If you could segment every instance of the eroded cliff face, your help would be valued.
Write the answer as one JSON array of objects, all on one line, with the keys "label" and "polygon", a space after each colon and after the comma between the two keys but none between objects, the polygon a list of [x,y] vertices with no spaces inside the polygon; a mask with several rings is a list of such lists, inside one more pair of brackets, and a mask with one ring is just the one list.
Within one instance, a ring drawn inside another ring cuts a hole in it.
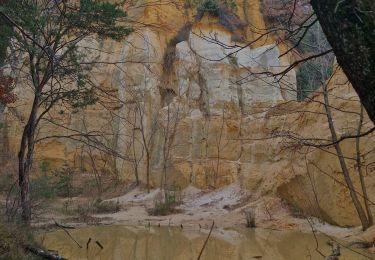
[{"label": "eroded cliff face", "polygon": [[[236,182],[253,193],[254,198],[272,194],[283,198],[309,213],[339,225],[355,225],[359,223],[347,189],[343,184],[337,159],[333,154],[335,150],[306,149],[298,146],[286,147],[285,138],[274,136],[275,131],[285,130],[292,131],[300,136],[329,137],[328,126],[321,102],[296,102],[296,77],[293,69],[279,82],[264,71],[278,73],[290,65],[292,59],[286,55],[279,59],[281,51],[272,37],[246,45],[259,37],[259,33],[248,28],[265,28],[259,0],[237,1],[236,17],[226,20],[234,24],[223,23],[220,18],[205,14],[197,20],[195,9],[186,7],[186,3],[149,5],[143,3],[137,8],[125,7],[136,22],[136,32],[130,35],[125,42],[117,42],[92,39],[83,43],[101,51],[92,51],[88,56],[107,63],[94,66],[91,72],[93,81],[115,97],[111,100],[103,98],[100,103],[71,115],[58,110],[51,112],[55,123],[43,122],[39,132],[39,138],[45,138],[37,147],[35,168],[41,160],[47,161],[54,167],[59,167],[65,160],[83,171],[92,172],[93,160],[103,173],[119,175],[123,179],[134,180],[136,172],[142,182],[146,182],[147,156],[150,160],[151,185],[155,187],[165,182],[169,187],[183,188],[189,185],[205,188],[216,188]],[[358,98],[346,83],[346,78],[340,74],[330,82],[330,87],[338,97],[331,101],[336,107],[354,112],[343,115],[336,111],[335,123],[339,133],[344,133],[358,124],[359,103],[352,101]],[[24,118],[27,114],[31,94],[27,88],[17,87],[16,92],[19,98],[15,105],[7,109],[6,118],[7,123],[6,142],[10,154],[16,155]],[[108,150],[96,150],[84,143],[64,138],[46,138],[52,136],[68,136],[77,131],[88,133],[94,131],[102,133],[100,137],[112,151],[108,156]],[[365,163],[373,161],[374,137],[368,136],[361,140]],[[354,139],[348,139],[342,145],[346,156],[351,157],[355,156]],[[375,180],[370,176],[373,170],[370,166],[366,178],[371,199],[375,194]],[[355,186],[360,187],[355,172],[355,160],[349,160]],[[318,93],[315,100],[322,100]]]}]

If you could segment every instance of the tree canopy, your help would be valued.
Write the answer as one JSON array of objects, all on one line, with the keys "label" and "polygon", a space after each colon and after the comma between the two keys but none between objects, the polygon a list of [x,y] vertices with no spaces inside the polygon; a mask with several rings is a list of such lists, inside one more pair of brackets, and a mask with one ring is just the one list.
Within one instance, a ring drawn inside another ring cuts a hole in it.
[{"label": "tree canopy", "polygon": [[318,18],[324,32],[337,58],[338,63],[342,68],[359,96],[363,105],[372,121],[375,123],[375,1],[371,0],[345,1],[329,0],[325,1],[315,0],[311,0],[311,4]]}]

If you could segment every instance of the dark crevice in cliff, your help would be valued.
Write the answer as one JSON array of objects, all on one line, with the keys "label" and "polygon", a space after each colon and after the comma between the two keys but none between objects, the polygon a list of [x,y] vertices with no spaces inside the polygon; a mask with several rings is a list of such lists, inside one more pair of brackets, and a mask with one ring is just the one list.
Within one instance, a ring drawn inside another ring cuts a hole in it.
[{"label": "dark crevice in cliff", "polygon": [[200,21],[204,16],[204,14],[208,12],[209,14],[218,18],[218,23],[228,30],[233,33],[232,38],[233,41],[242,42],[244,42],[246,38],[245,35],[245,31],[247,24],[247,23],[242,21],[234,12],[227,7],[223,5],[219,5],[217,8],[216,12],[212,13],[207,11],[203,9],[199,10],[196,16],[196,21]]},{"label": "dark crevice in cliff", "polygon": [[200,90],[199,103],[200,110],[206,118],[208,118],[210,117],[209,98],[209,94],[207,86],[207,83],[205,79],[201,74],[202,73],[198,73],[198,85],[200,86]]},{"label": "dark crevice in cliff", "polygon": [[181,42],[186,41],[189,39],[190,32],[192,27],[192,23],[186,23],[180,30],[175,37],[172,38],[168,44],[164,55],[163,64],[163,74],[168,76],[168,75],[172,73],[173,65],[175,60],[176,52],[176,45]]},{"label": "dark crevice in cliff", "polygon": [[192,27],[192,23],[187,23],[178,31],[177,35],[170,40],[168,44],[164,55],[163,62],[163,71],[161,85],[159,89],[161,97],[161,103],[164,104],[169,101],[165,99],[171,98],[172,92],[175,97],[178,94],[174,88],[175,84],[176,77],[174,69],[174,63],[176,59],[176,45],[181,42],[186,41],[189,39],[190,32]]}]

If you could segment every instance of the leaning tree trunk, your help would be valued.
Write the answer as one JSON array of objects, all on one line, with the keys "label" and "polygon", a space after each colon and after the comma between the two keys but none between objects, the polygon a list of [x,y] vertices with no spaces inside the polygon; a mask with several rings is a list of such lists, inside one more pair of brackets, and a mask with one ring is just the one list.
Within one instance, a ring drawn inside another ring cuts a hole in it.
[{"label": "leaning tree trunk", "polygon": [[354,185],[350,176],[350,173],[346,163],[344,155],[341,149],[340,143],[337,142],[338,138],[336,132],[336,130],[334,126],[333,119],[329,102],[327,90],[327,86],[325,86],[323,92],[324,102],[324,106],[326,113],[329,128],[331,135],[332,140],[335,144],[334,146],[340,165],[345,182],[348,189],[354,206],[356,210],[362,225],[363,231],[370,227],[370,222],[363,208],[355,190]]},{"label": "leaning tree trunk", "polygon": [[19,165],[19,184],[21,196],[22,219],[25,225],[30,225],[31,219],[31,210],[30,187],[30,180],[29,176],[32,164],[34,151],[35,139],[35,132],[37,117],[39,99],[35,97],[33,104],[29,117],[28,121],[24,129],[22,137],[19,151],[18,155]]},{"label": "leaning tree trunk", "polygon": [[337,60],[356,91],[371,120],[375,123],[375,28],[375,0],[345,0],[341,1],[335,0],[311,0],[311,4],[316,14],[324,32],[337,58]]},{"label": "leaning tree trunk", "polygon": [[[356,156],[357,170],[359,177],[359,178],[361,185],[363,196],[364,203],[369,223],[370,226],[374,225],[373,224],[373,218],[369,203],[369,197],[368,195],[364,177],[364,174],[362,169],[362,165],[360,149],[360,137],[357,137],[356,140]],[[357,135],[359,136],[361,133],[361,131],[363,123],[364,113],[364,109],[362,105],[361,107],[360,118],[357,130]]]}]

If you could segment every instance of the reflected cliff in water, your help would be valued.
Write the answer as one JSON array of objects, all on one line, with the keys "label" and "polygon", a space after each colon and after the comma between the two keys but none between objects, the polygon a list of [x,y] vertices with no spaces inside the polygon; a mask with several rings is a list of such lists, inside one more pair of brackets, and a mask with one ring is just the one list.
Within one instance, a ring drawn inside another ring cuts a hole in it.
[{"label": "reflected cliff in water", "polygon": [[[197,230],[190,227],[184,227],[184,229],[167,227],[149,227],[103,226],[70,230],[68,231],[76,241],[82,246],[81,248],[62,230],[47,233],[40,236],[41,243],[50,250],[56,250],[65,258],[77,260],[82,259],[102,259],[109,260],[113,259],[166,260],[172,259],[179,260],[196,260],[208,233],[208,229]],[[281,260],[304,259],[324,259],[317,251],[316,248],[325,255],[330,254],[330,248],[326,243],[330,238],[318,234],[316,238],[311,234],[260,229],[228,230],[215,229],[210,238],[201,259],[207,260],[232,259],[258,259]],[[342,248],[342,255],[339,259],[367,259],[366,257],[349,250]]]}]

